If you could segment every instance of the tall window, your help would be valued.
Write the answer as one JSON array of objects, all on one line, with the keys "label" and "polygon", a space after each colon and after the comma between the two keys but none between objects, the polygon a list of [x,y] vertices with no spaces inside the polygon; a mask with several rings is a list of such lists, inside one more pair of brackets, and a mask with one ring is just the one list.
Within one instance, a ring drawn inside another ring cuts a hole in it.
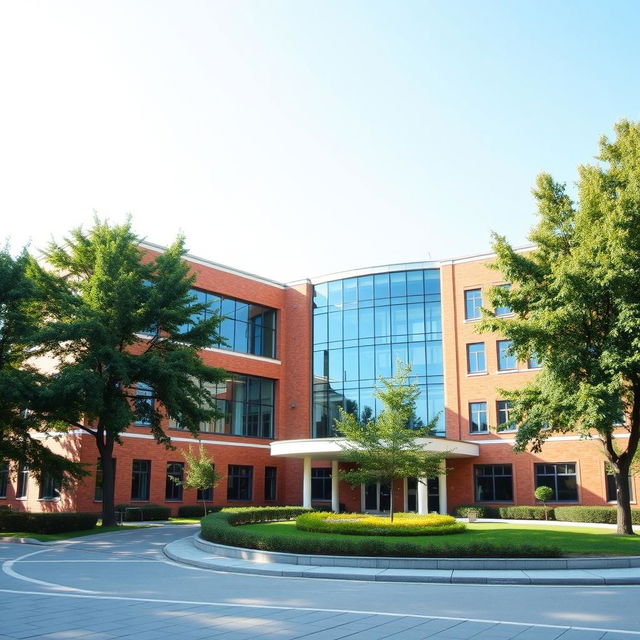
[{"label": "tall window", "polygon": [[265,469],[264,492],[264,497],[265,501],[275,501],[277,496],[277,467],[267,466]]},{"label": "tall window", "polygon": [[[94,499],[97,501],[103,501],[103,471],[102,460],[98,459],[96,467],[96,472],[95,481],[96,479],[95,488]],[[115,457],[112,459],[113,467],[113,475],[115,480],[116,461]]]},{"label": "tall window", "polygon": [[311,477],[311,496],[312,500],[321,501],[326,501],[331,500],[332,495],[331,490],[331,468],[312,468]]},{"label": "tall window", "polygon": [[509,353],[512,346],[512,341],[508,340],[499,340],[497,343],[497,350],[498,370],[501,371],[516,369],[516,355]]},{"label": "tall window", "polygon": [[484,343],[473,343],[467,345],[468,373],[481,373],[486,372],[486,368],[485,347]]},{"label": "tall window", "polygon": [[473,433],[485,433],[488,431],[487,408],[487,402],[473,402],[469,404],[469,410],[470,432]]},{"label": "tall window", "polygon": [[464,294],[465,298],[465,319],[469,320],[474,319],[478,319],[481,317],[482,297],[480,289],[471,289],[469,290],[465,290]]},{"label": "tall window", "polygon": [[208,487],[204,489],[197,489],[197,495],[196,497],[197,501],[211,502],[213,499],[213,487]]},{"label": "tall window", "polygon": [[510,414],[511,410],[511,403],[507,400],[498,400],[496,403],[497,421],[498,429],[501,431],[511,431],[516,429],[516,425],[511,420]]},{"label": "tall window", "polygon": [[547,486],[553,490],[553,496],[551,500],[561,502],[574,502],[578,501],[577,479],[576,470],[576,465],[573,461],[572,463],[540,464],[535,464],[536,483],[536,487]]},{"label": "tall window", "polygon": [[253,466],[228,465],[228,473],[227,500],[252,500],[253,470]]},{"label": "tall window", "polygon": [[[605,476],[607,496],[607,502],[617,502],[617,490],[613,473],[609,466],[605,462]],[[633,486],[632,479],[630,475],[628,478],[630,500],[634,502]]]},{"label": "tall window", "polygon": [[2,462],[0,465],[0,498],[6,498],[7,494],[8,481],[9,473],[9,466],[7,462]]},{"label": "tall window", "polygon": [[150,482],[151,460],[133,460],[132,471],[132,477],[131,500],[138,501],[145,501],[149,500],[150,492]]},{"label": "tall window", "polygon": [[39,488],[39,500],[54,500],[59,499],[60,495],[59,490],[60,485],[58,480],[48,473],[42,477]]},{"label": "tall window", "polygon": [[29,475],[29,470],[28,466],[24,465],[20,465],[18,472],[18,479],[16,497],[19,499],[27,497],[28,479]]},{"label": "tall window", "polygon": [[184,478],[184,462],[168,462],[167,464],[165,493],[165,500],[170,501],[181,501],[183,498],[183,489],[182,482]]},{"label": "tall window", "polygon": [[513,501],[513,484],[512,465],[508,464],[502,465],[476,465],[474,468],[475,490],[475,500],[479,502],[486,501],[490,502],[499,501]]},{"label": "tall window", "polygon": [[[512,313],[512,309],[508,306],[500,306],[495,308],[495,316],[502,316],[509,315]],[[499,285],[499,288],[502,288],[508,290],[511,288],[511,284],[505,284],[503,285]]]},{"label": "tall window", "polygon": [[144,382],[138,382],[136,386],[135,407],[135,411],[138,419],[133,423],[136,425],[143,426],[147,426],[151,425],[154,406],[153,388]]}]

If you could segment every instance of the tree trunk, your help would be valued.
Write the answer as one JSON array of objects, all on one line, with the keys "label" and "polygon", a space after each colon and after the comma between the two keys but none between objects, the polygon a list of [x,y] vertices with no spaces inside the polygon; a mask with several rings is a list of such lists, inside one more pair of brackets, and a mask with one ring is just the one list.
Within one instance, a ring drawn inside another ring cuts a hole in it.
[{"label": "tree trunk", "polygon": [[[206,501],[203,496],[202,502],[203,500],[203,517],[206,517],[207,513],[206,506]],[[203,495],[204,497],[204,492]]]},{"label": "tree trunk", "polygon": [[113,442],[107,441],[105,444],[98,439],[97,444],[101,458],[102,472],[103,483],[102,481],[102,527],[108,527],[116,524],[114,499],[115,487],[115,479],[113,459]]},{"label": "tree trunk", "polygon": [[391,480],[389,484],[390,486],[390,522],[393,523],[394,517],[394,484],[393,480]]},{"label": "tree trunk", "polygon": [[612,465],[613,472],[616,488],[617,510],[617,535],[633,535],[631,506],[630,505],[629,479],[629,465]]}]

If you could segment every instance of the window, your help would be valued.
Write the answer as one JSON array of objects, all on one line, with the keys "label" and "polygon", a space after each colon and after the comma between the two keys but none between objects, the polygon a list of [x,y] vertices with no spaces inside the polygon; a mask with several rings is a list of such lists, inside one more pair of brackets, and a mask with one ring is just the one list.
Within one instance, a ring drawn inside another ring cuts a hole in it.
[{"label": "window", "polygon": [[516,369],[516,356],[509,353],[512,346],[512,341],[508,340],[501,340],[497,342],[497,350],[498,370],[501,371]]},{"label": "window", "polygon": [[0,464],[0,498],[6,498],[7,494],[8,481],[9,473],[9,467],[8,463],[4,462]]},{"label": "window", "polygon": [[184,478],[184,463],[180,462],[168,462],[167,464],[165,493],[165,500],[170,501],[181,501],[183,498],[183,487],[182,482]]},{"label": "window", "polygon": [[[94,498],[97,501],[103,501],[103,473],[102,460],[98,459],[96,468],[96,472],[95,481],[96,479]],[[116,459],[112,459],[113,474],[115,480]]]},{"label": "window", "polygon": [[576,463],[557,463],[555,464],[535,464],[536,484],[536,488],[542,486],[549,486],[553,491],[553,496],[551,500],[561,502],[574,502],[578,501]]},{"label": "window", "polygon": [[512,465],[506,464],[504,465],[476,465],[474,468],[475,492],[475,501],[482,502],[513,501],[513,484]]},{"label": "window", "polygon": [[469,290],[465,290],[464,294],[465,300],[465,320],[479,319],[481,317],[482,295],[480,289],[471,289]]},{"label": "window", "polygon": [[151,460],[133,460],[132,471],[132,477],[131,500],[140,501],[148,501],[150,494],[150,482]]},{"label": "window", "polygon": [[264,497],[265,501],[275,501],[277,494],[277,467],[267,466],[265,468]]},{"label": "window", "polygon": [[253,466],[228,465],[228,475],[227,500],[252,500],[253,471]]},{"label": "window", "polygon": [[147,426],[151,425],[152,421],[154,407],[153,388],[144,382],[138,382],[136,386],[135,407],[135,411],[137,418],[134,424],[141,426]]},{"label": "window", "polygon": [[60,486],[59,480],[46,472],[43,476],[40,483],[38,500],[56,500],[60,498],[59,490]]},{"label": "window", "polygon": [[511,403],[507,400],[499,400],[496,402],[497,424],[500,431],[511,431],[516,430],[516,425],[511,422],[510,414],[511,410]]},{"label": "window", "polygon": [[21,499],[27,497],[28,479],[29,475],[29,470],[28,466],[24,465],[20,465],[18,473],[18,480],[17,487],[16,498]]},{"label": "window", "polygon": [[470,432],[473,433],[484,433],[488,432],[487,409],[487,402],[474,402],[469,404],[469,410]]},{"label": "window", "polygon": [[[614,475],[612,471],[607,463],[605,463],[605,476],[607,496],[607,502],[617,502],[617,492]],[[632,477],[628,476],[629,490],[630,501],[634,501]]]},{"label": "window", "polygon": [[467,345],[467,351],[468,373],[482,373],[486,372],[486,368],[485,347],[484,343],[473,343]]},{"label": "window", "polygon": [[330,501],[332,496],[331,487],[331,468],[312,468],[311,479],[311,496],[312,500],[321,501]]},{"label": "window", "polygon": [[[494,312],[496,316],[503,316],[512,314],[512,309],[508,306],[500,306],[495,308],[495,312]],[[506,284],[502,285],[498,285],[497,288],[501,288],[506,290],[510,290],[511,286],[510,284]]]},{"label": "window", "polygon": [[528,367],[529,369],[540,368],[541,364],[537,354],[534,353],[529,357],[528,362]]},{"label": "window", "polygon": [[213,499],[213,487],[209,487],[204,489],[197,489],[197,495],[196,497],[197,501],[206,502],[211,502]]}]

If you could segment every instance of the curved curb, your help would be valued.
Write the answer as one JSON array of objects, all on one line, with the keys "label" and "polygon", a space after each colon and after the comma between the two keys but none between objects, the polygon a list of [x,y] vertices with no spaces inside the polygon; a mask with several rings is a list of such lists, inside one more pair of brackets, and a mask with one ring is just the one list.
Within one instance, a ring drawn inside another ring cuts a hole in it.
[{"label": "curved curb", "polygon": [[0,539],[0,543],[13,543],[24,544],[41,545],[45,545],[48,543],[33,538],[27,537],[2,536]]}]

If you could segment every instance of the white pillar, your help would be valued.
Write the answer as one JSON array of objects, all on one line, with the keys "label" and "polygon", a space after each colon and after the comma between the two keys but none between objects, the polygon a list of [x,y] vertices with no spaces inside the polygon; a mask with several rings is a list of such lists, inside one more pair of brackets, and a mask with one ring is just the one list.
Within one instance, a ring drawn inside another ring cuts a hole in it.
[{"label": "white pillar", "polygon": [[331,491],[332,511],[338,514],[340,509],[339,502],[339,483],[338,464],[338,460],[332,460],[331,473]]},{"label": "white pillar", "polygon": [[[447,491],[446,474],[442,473],[438,478],[439,490],[439,513],[445,515],[447,514]],[[443,473],[446,468],[446,460],[442,460],[442,467]]]},{"label": "white pillar", "polygon": [[311,459],[308,455],[303,458],[303,507],[311,508]]},{"label": "white pillar", "polygon": [[426,478],[419,478],[417,484],[417,494],[418,510],[418,514],[424,515],[428,513],[428,482]]}]

